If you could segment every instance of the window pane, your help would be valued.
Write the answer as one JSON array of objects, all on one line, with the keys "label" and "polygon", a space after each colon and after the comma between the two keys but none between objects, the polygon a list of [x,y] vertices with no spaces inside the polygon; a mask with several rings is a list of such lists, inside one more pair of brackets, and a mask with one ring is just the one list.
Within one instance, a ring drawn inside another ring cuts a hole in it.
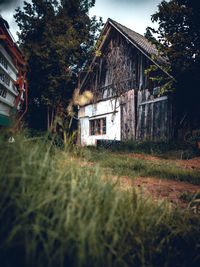
[{"label": "window pane", "polygon": [[97,134],[99,134],[100,136],[101,132],[101,126],[100,119],[98,119],[97,122]]},{"label": "window pane", "polygon": [[1,86],[0,87],[0,96],[4,98],[6,98],[7,94],[7,90],[5,89]]},{"label": "window pane", "polygon": [[91,135],[94,135],[95,133],[95,123],[93,119],[91,122],[90,120],[90,131]]},{"label": "window pane", "polygon": [[106,118],[104,118],[103,121],[103,134],[106,134]]}]

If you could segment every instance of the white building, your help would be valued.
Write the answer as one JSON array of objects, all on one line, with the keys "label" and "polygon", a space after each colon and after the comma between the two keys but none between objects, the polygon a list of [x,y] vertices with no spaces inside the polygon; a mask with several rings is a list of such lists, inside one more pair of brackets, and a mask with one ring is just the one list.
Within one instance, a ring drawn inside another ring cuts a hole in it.
[{"label": "white building", "polygon": [[[25,64],[22,52],[16,44],[9,30],[9,26],[7,22],[0,16],[0,126],[12,126],[24,115],[19,112],[23,103],[27,101],[27,97],[26,84],[27,86],[26,77],[26,71]],[[27,111],[27,102],[26,107],[23,113]]]}]

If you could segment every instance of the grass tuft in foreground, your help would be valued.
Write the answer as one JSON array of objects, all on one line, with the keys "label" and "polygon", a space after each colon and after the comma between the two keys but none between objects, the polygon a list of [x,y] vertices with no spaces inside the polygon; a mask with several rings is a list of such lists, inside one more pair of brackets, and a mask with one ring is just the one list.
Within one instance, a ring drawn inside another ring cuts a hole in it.
[{"label": "grass tuft in foreground", "polygon": [[68,151],[58,149],[49,141],[45,138],[41,139],[28,139],[23,136],[17,136],[15,143],[10,144],[1,137],[0,162],[0,266],[51,266],[154,266],[200,266],[200,243],[200,220],[198,216],[186,212],[174,211],[164,202],[156,204],[146,199],[139,198],[134,191],[130,193],[120,191],[117,185],[104,179],[100,167],[90,167],[85,163],[80,163],[71,157]]}]

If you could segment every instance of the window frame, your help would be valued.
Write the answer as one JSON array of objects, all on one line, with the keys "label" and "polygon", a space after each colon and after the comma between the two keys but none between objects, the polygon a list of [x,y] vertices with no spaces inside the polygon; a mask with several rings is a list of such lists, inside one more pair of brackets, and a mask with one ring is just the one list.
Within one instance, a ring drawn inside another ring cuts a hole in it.
[{"label": "window frame", "polygon": [[7,89],[5,88],[1,85],[0,86],[0,95],[2,98],[6,98],[7,96]]},{"label": "window frame", "polygon": [[89,120],[89,134],[90,136],[105,135],[107,131],[106,122],[106,117],[102,117],[104,118],[101,118]]},{"label": "window frame", "polygon": [[7,71],[8,69],[8,62],[2,54],[0,51],[0,65],[3,66]]}]

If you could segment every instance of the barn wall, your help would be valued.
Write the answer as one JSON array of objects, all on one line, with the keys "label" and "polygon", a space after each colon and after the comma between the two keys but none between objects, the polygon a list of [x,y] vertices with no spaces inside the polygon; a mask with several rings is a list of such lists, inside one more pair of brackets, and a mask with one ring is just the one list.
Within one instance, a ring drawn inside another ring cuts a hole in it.
[{"label": "barn wall", "polygon": [[[147,139],[154,140],[168,139],[171,138],[172,118],[172,108],[167,96],[159,97],[157,92],[158,86],[157,82],[151,80],[145,71],[149,68],[152,63],[148,58],[132,45],[122,36],[116,30],[111,29],[108,36],[105,41],[104,46],[101,51],[101,56],[97,57],[92,69],[89,73],[81,90],[90,90],[94,95],[93,104],[83,108],[79,111],[81,130],[81,143],[89,145],[95,143],[97,139],[122,140],[134,139],[135,140],[143,140]],[[102,117],[106,116],[108,122],[107,126],[108,130],[106,135],[94,136],[89,136],[89,121],[96,116]],[[115,114],[115,119],[113,120],[113,110],[110,104],[115,97],[118,96],[119,104],[118,113]],[[112,58],[117,58],[120,54],[119,62],[113,60],[115,67],[113,68],[108,59],[112,54]]]},{"label": "barn wall", "polygon": [[135,91],[133,90],[129,90],[125,95],[121,97],[121,136],[122,140],[133,139],[135,139],[135,99],[134,95]]},{"label": "barn wall", "polygon": [[150,94],[151,93],[147,90],[138,91],[138,116],[137,121],[138,121],[136,133],[136,140],[143,140],[147,139],[152,140],[165,140],[171,138],[171,132],[172,118],[171,105],[169,101],[167,96],[163,96],[158,98],[154,98],[154,96]]},{"label": "barn wall", "polygon": [[[86,80],[81,90],[90,90],[94,95],[94,102],[112,97],[118,95],[119,92],[115,91],[118,86],[117,90],[121,92],[119,93],[126,92],[129,90],[134,89],[138,86],[138,81],[139,77],[138,72],[139,71],[137,66],[138,62],[138,53],[137,49],[131,46],[116,30],[112,29],[109,36],[106,40],[104,49],[102,51],[101,56],[97,57],[95,64],[92,70],[88,75]],[[111,62],[113,62],[113,66],[108,60],[109,56],[111,58]],[[116,79],[113,77],[117,78],[117,85],[116,83]],[[114,70],[116,70],[114,74],[113,73]]]},{"label": "barn wall", "polygon": [[[119,103],[119,99],[111,99],[113,100],[108,100],[99,102],[95,104],[88,105],[84,107],[81,107],[79,111],[80,131],[80,139],[81,145],[94,145],[96,144],[96,140],[101,139],[106,140],[104,139],[111,140],[121,140],[121,130],[120,132],[121,124],[121,111]],[[89,126],[90,120],[96,119],[100,119],[101,118],[106,118],[106,134],[102,135],[90,135],[90,131]]]}]

